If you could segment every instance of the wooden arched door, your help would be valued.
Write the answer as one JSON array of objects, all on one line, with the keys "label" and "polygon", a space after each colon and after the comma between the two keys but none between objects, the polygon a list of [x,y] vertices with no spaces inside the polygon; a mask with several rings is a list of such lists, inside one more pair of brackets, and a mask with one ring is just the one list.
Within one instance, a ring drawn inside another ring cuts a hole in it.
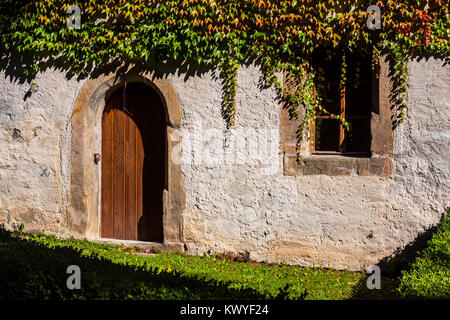
[{"label": "wooden arched door", "polygon": [[119,89],[111,95],[106,104],[102,119],[102,147],[101,164],[102,168],[101,187],[101,237],[128,240],[163,241],[163,226],[162,222],[163,208],[163,191],[166,186],[166,118],[164,106],[158,94],[149,86],[139,83],[131,83]]}]

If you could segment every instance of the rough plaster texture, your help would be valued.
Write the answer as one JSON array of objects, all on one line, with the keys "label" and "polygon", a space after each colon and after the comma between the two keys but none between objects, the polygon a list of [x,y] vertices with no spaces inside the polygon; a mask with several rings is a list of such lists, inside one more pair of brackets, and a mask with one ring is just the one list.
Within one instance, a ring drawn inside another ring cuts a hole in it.
[{"label": "rough plaster texture", "polygon": [[[186,194],[186,204],[183,216],[183,241],[189,254],[201,254],[206,251],[221,252],[249,252],[251,259],[268,262],[285,261],[290,263],[356,270],[374,263],[410,242],[424,229],[437,222],[447,206],[449,190],[450,92],[450,68],[435,60],[410,63],[409,108],[407,120],[395,131],[393,176],[387,177],[349,175],[343,176],[310,175],[306,176],[284,176],[280,143],[280,107],[272,88],[259,88],[261,75],[257,67],[250,66],[239,69],[236,127],[228,132],[221,116],[221,85],[213,71],[189,77],[176,73],[167,75],[178,96],[182,113],[181,129],[183,157],[181,161],[182,181]],[[72,130],[70,123],[74,102],[83,83],[67,79],[59,71],[46,71],[34,81],[40,86],[29,98],[24,98],[30,87],[0,73],[0,221],[10,228],[24,222],[26,231],[43,231],[65,236],[73,235],[67,216],[70,187],[71,150]],[[254,144],[254,136],[262,138],[260,144]]]}]

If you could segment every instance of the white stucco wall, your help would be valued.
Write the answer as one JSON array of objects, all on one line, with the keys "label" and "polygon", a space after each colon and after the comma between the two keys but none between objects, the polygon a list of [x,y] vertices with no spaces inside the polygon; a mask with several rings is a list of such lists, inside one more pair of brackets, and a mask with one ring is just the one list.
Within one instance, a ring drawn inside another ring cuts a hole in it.
[{"label": "white stucco wall", "polygon": [[[186,78],[184,74],[172,74],[168,76],[177,93],[182,109],[182,129],[184,158],[180,159],[186,194],[186,209],[183,215],[183,235],[189,253],[200,254],[206,251],[249,251],[252,259],[269,262],[282,261],[306,265],[318,265],[356,270],[376,262],[414,239],[418,233],[436,222],[449,204],[448,197],[449,192],[450,90],[450,68],[435,60],[412,62],[409,67],[409,104],[408,119],[395,131],[394,174],[392,178],[369,176],[284,176],[279,134],[280,108],[273,89],[258,88],[261,75],[257,67],[251,66],[239,69],[236,124],[229,133],[227,143],[222,142],[225,125],[221,112],[222,88],[214,73],[210,72]],[[68,236],[67,209],[70,185],[71,114],[75,99],[83,83],[66,79],[59,71],[47,71],[34,81],[40,86],[25,102],[24,97],[30,86],[12,81],[5,73],[0,74],[0,220],[9,228],[23,222],[28,231],[43,231]],[[233,146],[245,146],[240,137],[250,140],[250,150],[231,151]],[[252,137],[259,137],[261,142],[252,145]]]}]

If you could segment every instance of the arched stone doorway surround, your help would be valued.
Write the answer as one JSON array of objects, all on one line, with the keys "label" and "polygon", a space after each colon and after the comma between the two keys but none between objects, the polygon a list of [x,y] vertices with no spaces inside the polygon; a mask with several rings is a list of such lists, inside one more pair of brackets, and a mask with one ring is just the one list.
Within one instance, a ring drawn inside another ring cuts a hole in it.
[{"label": "arched stone doorway surround", "polygon": [[101,180],[101,161],[96,164],[94,160],[96,154],[101,154],[102,113],[105,107],[107,98],[115,91],[126,83],[140,82],[150,86],[160,95],[166,110],[167,128],[167,163],[166,167],[167,185],[163,198],[163,222],[164,242],[163,247],[170,248],[182,248],[182,215],[185,205],[185,191],[182,183],[181,168],[179,164],[173,162],[170,156],[174,147],[179,141],[173,141],[172,137],[178,136],[176,132],[181,126],[181,110],[177,95],[170,81],[164,78],[158,78],[152,79],[151,75],[141,75],[130,73],[120,77],[113,75],[104,75],[94,79],[89,79],[84,83],[77,96],[71,119],[72,135],[70,167],[71,169],[69,199],[67,214],[68,228],[75,236],[101,240],[100,236]]}]

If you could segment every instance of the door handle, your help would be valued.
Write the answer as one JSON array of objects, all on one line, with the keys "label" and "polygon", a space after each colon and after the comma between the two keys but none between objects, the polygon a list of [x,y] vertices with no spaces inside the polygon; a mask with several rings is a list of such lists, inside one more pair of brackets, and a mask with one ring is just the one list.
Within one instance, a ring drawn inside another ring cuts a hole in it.
[{"label": "door handle", "polygon": [[94,163],[97,164],[99,163],[101,158],[99,153],[95,153],[94,156]]}]

